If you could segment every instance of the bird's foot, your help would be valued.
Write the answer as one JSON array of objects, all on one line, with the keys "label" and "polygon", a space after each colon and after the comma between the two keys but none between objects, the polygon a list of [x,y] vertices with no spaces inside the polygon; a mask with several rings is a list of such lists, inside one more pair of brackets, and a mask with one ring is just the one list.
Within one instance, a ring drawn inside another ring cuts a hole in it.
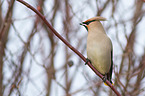
[{"label": "bird's foot", "polygon": [[105,83],[107,79],[106,78],[104,75],[102,79],[104,83]]},{"label": "bird's foot", "polygon": [[105,83],[107,79],[106,75],[107,76],[106,72],[102,79],[104,83]]},{"label": "bird's foot", "polygon": [[86,59],[85,66],[88,62],[92,63],[91,62],[87,57]]}]

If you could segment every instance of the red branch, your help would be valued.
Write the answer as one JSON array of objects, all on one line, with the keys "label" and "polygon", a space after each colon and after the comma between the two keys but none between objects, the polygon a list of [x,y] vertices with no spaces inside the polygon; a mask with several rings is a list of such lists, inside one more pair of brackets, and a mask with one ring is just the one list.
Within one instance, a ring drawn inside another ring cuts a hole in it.
[{"label": "red branch", "polygon": [[[45,17],[46,16],[43,16],[40,12],[30,5],[24,1],[22,0],[16,0],[18,1],[24,5],[26,6],[37,14],[44,22],[56,36],[66,45],[73,51],[85,62],[86,62],[86,58],[77,50],[71,45],[57,32],[48,22]],[[87,64],[103,81],[103,77],[105,77],[97,71],[92,65],[89,61]],[[111,83],[107,80],[106,79],[106,84],[115,92],[117,96],[122,96],[120,94]]]}]

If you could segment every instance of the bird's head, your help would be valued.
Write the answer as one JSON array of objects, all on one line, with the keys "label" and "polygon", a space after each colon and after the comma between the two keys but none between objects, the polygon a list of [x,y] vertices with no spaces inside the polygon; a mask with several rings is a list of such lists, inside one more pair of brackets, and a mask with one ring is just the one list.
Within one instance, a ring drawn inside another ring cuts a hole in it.
[{"label": "bird's head", "polygon": [[85,27],[88,32],[89,26],[89,24],[96,21],[106,21],[106,18],[98,16],[96,17],[94,17],[87,20],[79,24]]}]

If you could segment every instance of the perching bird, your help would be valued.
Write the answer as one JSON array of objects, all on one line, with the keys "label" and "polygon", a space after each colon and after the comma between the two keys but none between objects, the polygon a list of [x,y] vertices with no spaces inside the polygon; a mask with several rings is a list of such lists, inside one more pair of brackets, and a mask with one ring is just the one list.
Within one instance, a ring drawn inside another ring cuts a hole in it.
[{"label": "perching bird", "polygon": [[87,56],[88,60],[90,60],[92,64],[102,75],[109,80],[112,85],[112,83],[111,79],[112,79],[113,62],[113,52],[112,43],[110,39],[106,34],[104,29],[101,23],[100,22],[100,21],[104,21],[107,19],[99,16],[98,17],[94,17],[87,20],[86,21],[81,23],[81,25],[82,25],[86,28],[88,32],[87,43]]}]

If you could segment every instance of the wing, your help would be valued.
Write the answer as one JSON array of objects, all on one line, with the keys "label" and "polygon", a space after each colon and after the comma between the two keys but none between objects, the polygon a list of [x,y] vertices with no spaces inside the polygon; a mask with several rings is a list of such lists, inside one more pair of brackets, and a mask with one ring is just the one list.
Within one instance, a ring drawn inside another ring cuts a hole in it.
[{"label": "wing", "polygon": [[111,50],[111,65],[110,70],[107,74],[107,78],[110,82],[112,85],[112,79],[111,81],[112,77],[113,67],[113,50]]}]

